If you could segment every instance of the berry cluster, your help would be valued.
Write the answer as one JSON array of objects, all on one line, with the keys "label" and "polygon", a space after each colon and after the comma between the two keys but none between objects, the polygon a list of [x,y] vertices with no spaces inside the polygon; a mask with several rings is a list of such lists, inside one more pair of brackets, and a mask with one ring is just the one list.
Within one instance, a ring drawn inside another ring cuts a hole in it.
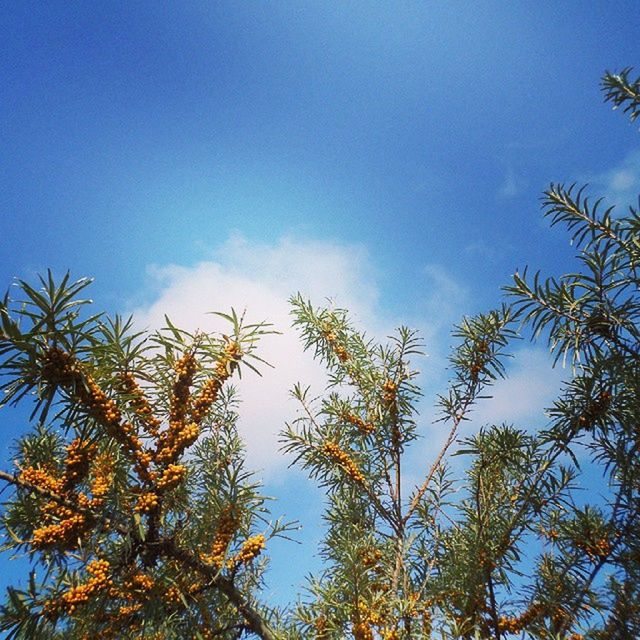
[{"label": "berry cluster", "polygon": [[177,485],[184,477],[187,470],[184,465],[170,464],[162,473],[156,484],[157,489],[161,491],[167,490]]},{"label": "berry cluster", "polygon": [[195,634],[191,636],[191,640],[213,640],[219,637],[219,632],[214,631],[207,627],[200,626]]},{"label": "berry cluster", "polygon": [[383,402],[388,405],[394,403],[396,398],[397,392],[397,384],[390,380],[386,380],[382,385],[383,397]]},{"label": "berry cluster", "polygon": [[540,603],[533,603],[524,613],[519,616],[507,616],[503,615],[499,617],[498,622],[500,631],[508,632],[514,634],[519,633],[524,630],[535,620],[543,615],[544,615],[544,606]]},{"label": "berry cluster", "polygon": [[249,563],[260,554],[265,547],[265,537],[261,534],[250,537],[245,541],[240,549],[233,559],[234,564],[247,564]]},{"label": "berry cluster", "polygon": [[118,427],[122,418],[121,411],[113,400],[109,398],[91,376],[87,376],[87,390],[81,392],[81,396],[86,402],[93,414],[101,421],[114,427]]},{"label": "berry cluster", "polygon": [[198,424],[205,418],[208,412],[215,401],[223,384],[232,374],[237,367],[240,360],[243,354],[240,344],[234,341],[228,341],[216,365],[213,377],[206,381],[203,385],[199,395],[194,401],[191,413],[191,417],[194,422]]},{"label": "berry cluster", "polygon": [[387,620],[387,616],[379,607],[373,608],[365,602],[360,601],[352,617],[352,633],[354,640],[372,640],[375,638],[380,638],[384,640],[398,640],[398,636],[394,622]]},{"label": "berry cluster", "polygon": [[368,620],[354,622],[352,626],[352,632],[354,640],[374,640],[374,634],[373,629],[371,625]]},{"label": "berry cluster", "polygon": [[63,385],[71,395],[77,399],[99,423],[105,426],[110,436],[120,443],[123,447],[135,460],[137,470],[141,477],[148,478],[148,470],[150,459],[149,453],[145,452],[132,424],[123,420],[122,414],[116,403],[103,391],[93,377],[74,356],[56,347],[50,347],[45,354],[45,364],[42,371],[43,375],[49,382]]},{"label": "berry cluster", "polygon": [[371,568],[376,567],[379,563],[383,556],[382,552],[378,549],[374,547],[368,547],[363,550],[360,555],[362,564],[365,568]]},{"label": "berry cluster", "polygon": [[170,412],[170,424],[183,423],[188,411],[190,400],[190,389],[193,383],[194,376],[197,368],[197,362],[193,353],[187,351],[174,365],[174,369],[176,376],[172,392]]},{"label": "berry cluster", "polygon": [[364,483],[365,477],[348,453],[344,451],[335,443],[331,441],[327,441],[323,443],[322,448],[323,452],[333,461],[337,463],[343,470],[347,476],[360,483]]},{"label": "berry cluster", "polygon": [[607,412],[611,404],[612,398],[612,394],[606,390],[602,390],[595,399],[588,402],[584,409],[577,419],[577,428],[582,429],[589,429]]},{"label": "berry cluster", "polygon": [[580,548],[586,553],[590,560],[595,561],[601,560],[609,556],[612,550],[612,544],[607,538],[601,537],[592,542],[588,541],[582,542],[577,545]]},{"label": "berry cluster", "polygon": [[78,382],[80,377],[80,373],[78,364],[75,358],[69,353],[57,347],[53,346],[44,351],[41,371],[44,379],[55,385],[66,387],[72,386]]},{"label": "berry cluster", "polygon": [[206,416],[211,407],[215,401],[222,386],[222,381],[217,377],[212,377],[204,383],[198,397],[194,400],[191,415],[192,420],[196,423],[200,423]]},{"label": "berry cluster", "polygon": [[101,504],[102,500],[109,490],[111,485],[113,474],[113,462],[110,456],[106,454],[100,454],[95,457],[92,471],[93,479],[90,485],[91,492],[94,497],[94,503],[98,506]]},{"label": "berry cluster", "polygon": [[558,606],[551,613],[551,620],[554,626],[560,628],[568,626],[567,623],[570,619],[569,615],[562,607]]},{"label": "berry cluster", "polygon": [[225,563],[225,559],[228,548],[237,530],[238,522],[231,508],[228,508],[224,510],[217,527],[211,549],[211,553],[202,559],[218,567],[222,567]]},{"label": "berry cluster", "polygon": [[19,477],[20,482],[50,493],[53,497],[64,498],[67,504],[62,504],[57,498],[41,505],[41,525],[34,529],[31,542],[34,547],[39,549],[61,545],[69,548],[75,546],[79,537],[91,523],[86,514],[68,507],[69,503],[77,505],[79,511],[87,510],[100,505],[100,498],[89,499],[84,493],[75,493],[69,485],[74,484],[86,475],[89,464],[88,456],[95,449],[76,439],[67,448],[66,469],[62,478],[57,477],[46,469],[37,467],[27,467],[21,470]]},{"label": "berry cluster", "polygon": [[127,617],[132,615],[138,612],[142,607],[142,603],[136,602],[138,603],[134,603],[126,605],[121,605],[118,609],[118,617]]},{"label": "berry cluster", "polygon": [[323,336],[336,356],[340,362],[344,363],[348,361],[350,357],[350,355],[347,350],[344,346],[338,343],[337,337],[333,331],[329,328],[322,330]]},{"label": "berry cluster", "polygon": [[85,478],[88,472],[91,458],[94,454],[96,450],[96,446],[80,439],[76,437],[66,448],[67,454],[65,464],[65,471],[63,483],[65,491],[70,489]]},{"label": "berry cluster", "polygon": [[219,359],[215,371],[215,376],[219,379],[224,381],[232,374],[241,358],[243,354],[241,346],[237,341],[228,341],[222,355]]},{"label": "berry cluster", "polygon": [[142,572],[138,571],[123,581],[123,589],[116,594],[127,599],[133,599],[135,595],[143,595],[155,586],[155,580],[150,576]]},{"label": "berry cluster", "polygon": [[43,611],[48,617],[55,618],[62,612],[72,615],[78,607],[87,604],[93,596],[103,591],[111,584],[110,575],[110,566],[108,562],[104,560],[94,560],[87,565],[86,570],[91,577],[87,582],[78,585],[71,588],[65,592],[57,599],[48,601],[44,606]]},{"label": "berry cluster", "polygon": [[186,424],[183,422],[170,422],[168,430],[160,435],[158,442],[158,446],[155,458],[157,463],[162,464],[170,463],[176,460],[184,451],[187,448],[196,441],[200,433],[200,429],[196,423],[192,422]]},{"label": "berry cluster", "polygon": [[484,338],[473,342],[470,346],[469,360],[465,363],[470,375],[471,381],[475,384],[483,371],[484,371],[491,359],[489,352],[489,344]]},{"label": "berry cluster", "polygon": [[346,412],[343,417],[346,421],[353,425],[359,430],[361,434],[365,435],[369,435],[375,431],[375,426],[370,422],[365,422],[362,418],[352,413]]},{"label": "berry cluster", "polygon": [[431,636],[432,628],[433,621],[432,620],[432,615],[430,611],[424,609],[422,616],[422,627],[423,635],[428,638],[432,637]]},{"label": "berry cluster", "polygon": [[136,415],[147,431],[152,436],[157,436],[161,421],[154,416],[153,410],[148,400],[132,373],[128,372],[123,372],[120,377],[123,392],[130,396],[132,406]]},{"label": "berry cluster", "polygon": [[313,624],[315,631],[315,640],[327,640],[328,636],[328,629],[327,620],[324,615],[319,615],[315,620]]},{"label": "berry cluster", "polygon": [[183,598],[181,593],[179,589],[172,585],[165,591],[164,598],[166,602],[170,604],[175,606],[179,606],[183,605]]},{"label": "berry cluster", "polygon": [[103,424],[107,427],[109,434],[117,440],[134,459],[136,463],[136,469],[141,478],[149,478],[149,465],[151,461],[151,456],[143,447],[140,439],[136,434],[135,428],[130,422],[122,420],[122,414],[116,403],[105,394],[89,374],[85,375],[88,391],[80,394],[80,398],[89,408],[92,414]]},{"label": "berry cluster", "polygon": [[148,513],[154,510],[158,507],[159,503],[159,499],[157,494],[153,492],[145,492],[140,495],[134,507],[134,511],[141,513]]},{"label": "berry cluster", "polygon": [[163,589],[162,596],[165,602],[172,607],[183,608],[186,606],[187,598],[191,599],[208,587],[207,583],[188,574],[181,574],[175,577],[176,582],[167,588]]},{"label": "berry cluster", "polygon": [[60,518],[64,514],[65,518],[56,523],[44,525],[34,530],[31,543],[34,548],[39,549],[58,545],[62,545],[68,548],[74,546],[78,538],[85,530],[87,523],[87,518],[82,514],[75,514],[70,510],[64,507],[58,505],[57,514]]},{"label": "berry cluster", "polygon": [[191,388],[197,367],[197,362],[193,353],[188,352],[173,365],[176,376],[170,401],[169,422],[168,428],[164,432],[160,433],[156,439],[155,462],[161,465],[174,462],[188,446],[195,442],[199,434],[198,425],[192,422],[186,423],[186,417],[189,412],[191,401]]},{"label": "berry cluster", "polygon": [[21,470],[18,479],[22,483],[34,486],[46,491],[57,494],[62,493],[63,483],[59,478],[57,478],[44,468],[40,467],[34,467],[30,466]]}]

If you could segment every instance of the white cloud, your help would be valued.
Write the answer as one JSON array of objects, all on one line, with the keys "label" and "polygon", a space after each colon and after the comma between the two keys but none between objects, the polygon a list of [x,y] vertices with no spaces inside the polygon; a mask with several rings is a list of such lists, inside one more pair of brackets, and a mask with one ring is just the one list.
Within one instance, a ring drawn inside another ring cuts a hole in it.
[{"label": "white cloud", "polygon": [[295,382],[311,385],[319,394],[325,386],[325,373],[308,352],[304,353],[297,335],[291,328],[289,297],[298,291],[320,306],[330,297],[339,305],[348,308],[354,321],[378,337],[384,337],[393,325],[379,308],[375,272],[368,254],[361,246],[324,242],[283,240],[273,245],[251,242],[241,237],[233,237],[216,252],[216,260],[199,263],[191,267],[172,265],[149,269],[160,293],[150,305],[132,310],[138,326],[161,327],[165,313],[178,326],[191,330],[222,331],[226,329],[225,321],[207,312],[227,311],[232,307],[241,313],[245,308],[247,322],[269,321],[282,335],[264,336],[257,353],[275,368],[261,367],[262,378],[247,370],[241,381],[235,380],[242,399],[239,427],[246,441],[249,466],[271,474],[281,468],[285,462],[278,450],[277,436],[285,421],[295,416],[296,405],[288,396]]}]

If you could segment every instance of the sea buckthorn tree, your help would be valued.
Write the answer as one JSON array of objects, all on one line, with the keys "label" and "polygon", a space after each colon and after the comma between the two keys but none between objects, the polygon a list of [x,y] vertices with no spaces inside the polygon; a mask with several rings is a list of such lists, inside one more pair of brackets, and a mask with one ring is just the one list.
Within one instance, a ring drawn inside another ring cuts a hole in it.
[{"label": "sea buckthorn tree", "polygon": [[[442,625],[457,621],[474,628],[489,596],[479,602],[486,569],[473,567],[473,575],[462,575],[461,557],[449,557],[457,544],[459,553],[472,541],[455,538],[464,530],[450,527],[451,518],[449,505],[452,482],[446,469],[445,456],[474,403],[496,376],[503,374],[502,358],[509,338],[513,336],[513,319],[508,307],[464,321],[455,333],[461,340],[452,357],[455,378],[448,394],[440,398],[442,420],[451,424],[444,446],[432,462],[422,483],[407,493],[405,451],[416,438],[416,402],[420,394],[409,358],[420,350],[415,334],[404,327],[387,347],[378,345],[352,327],[344,310],[317,309],[299,297],[293,300],[296,324],[301,328],[305,345],[326,363],[331,375],[329,394],[314,400],[309,390],[297,387],[294,392],[302,407],[301,415],[283,434],[285,449],[326,488],[328,500],[326,515],[327,535],[321,550],[327,568],[309,583],[310,597],[299,606],[297,615],[301,636],[328,640],[349,637],[359,640],[414,638],[431,638],[433,632],[451,632]],[[489,517],[503,497],[504,489],[532,470],[528,466],[516,477],[495,476],[490,496],[480,504],[481,517]],[[482,442],[511,435],[511,446],[519,434],[505,432],[486,434]],[[475,540],[473,550],[486,552],[486,541]],[[498,553],[493,553],[485,562],[498,561]],[[514,546],[509,538],[502,555]]]},{"label": "sea buckthorn tree", "polygon": [[[442,420],[450,425],[443,448],[427,468],[426,479],[412,490],[404,480],[403,454],[416,436],[416,401],[419,394],[410,362],[418,347],[415,334],[403,328],[387,347],[375,344],[352,327],[344,310],[318,309],[299,297],[293,300],[295,320],[306,344],[327,366],[332,378],[325,394],[315,400],[311,391],[298,386],[294,392],[301,405],[301,416],[284,433],[284,446],[327,490],[327,534],[322,547],[325,569],[313,579],[296,615],[300,638],[374,640],[445,638],[513,638],[618,640],[640,638],[640,217],[633,207],[624,215],[587,198],[583,189],[552,184],[544,195],[543,210],[553,223],[567,226],[577,252],[578,270],[558,278],[530,277],[526,270],[507,287],[508,307],[464,321],[455,332],[460,341],[450,357],[453,379],[450,391],[439,399]],[[453,447],[462,421],[502,369],[502,355],[516,333],[545,340],[557,359],[567,363],[567,379],[537,434],[508,425],[490,425]],[[604,97],[629,113],[633,121],[640,112],[640,80],[631,81],[626,70],[603,78]],[[452,478],[445,454],[453,451],[465,460],[463,478]]]},{"label": "sea buckthorn tree", "polygon": [[13,489],[1,518],[8,549],[28,556],[35,565],[27,589],[11,589],[0,617],[0,627],[12,638],[36,639],[75,638],[237,638],[250,633],[262,638],[273,638],[267,609],[257,602],[263,568],[262,553],[269,539],[286,529],[280,522],[271,522],[257,484],[244,467],[243,446],[236,431],[236,400],[227,381],[243,367],[254,367],[256,341],[269,327],[246,323],[234,313],[225,317],[229,322],[229,335],[190,334],[170,324],[153,333],[135,332],[130,321],[86,314],[87,301],[79,297],[90,281],[71,282],[67,275],[58,285],[49,274],[38,289],[19,281],[15,299],[5,298],[0,307],[3,405],[32,399],[34,428],[18,442],[13,469],[0,475]]},{"label": "sea buckthorn tree", "polygon": [[[379,346],[352,327],[344,310],[315,308],[300,297],[293,300],[296,325],[300,326],[306,346],[326,363],[331,375],[328,393],[314,400],[310,390],[298,387],[293,391],[301,406],[301,415],[283,434],[285,449],[327,489],[327,534],[321,551],[327,567],[309,582],[309,593],[296,612],[300,637],[328,640],[351,637],[355,640],[453,638],[503,638],[526,631],[543,638],[562,631],[561,626],[573,627],[577,619],[565,620],[564,611],[569,593],[548,594],[520,581],[521,559],[533,539],[542,539],[559,513],[567,513],[574,473],[555,460],[545,439],[506,425],[488,427],[454,447],[462,424],[496,378],[504,374],[503,361],[509,340],[514,338],[517,319],[508,307],[464,320],[454,333],[460,342],[451,355],[453,379],[448,393],[439,398],[441,421],[449,425],[442,448],[432,461],[422,482],[413,489],[404,478],[406,450],[416,438],[416,402],[420,394],[409,359],[418,352],[417,336],[404,327],[387,347]],[[448,469],[446,454],[453,450],[469,459],[464,477],[455,480]]]}]

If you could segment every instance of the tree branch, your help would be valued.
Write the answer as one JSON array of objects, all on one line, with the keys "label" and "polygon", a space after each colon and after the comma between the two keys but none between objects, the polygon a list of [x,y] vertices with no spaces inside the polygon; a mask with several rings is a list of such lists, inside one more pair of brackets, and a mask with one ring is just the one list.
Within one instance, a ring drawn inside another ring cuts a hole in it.
[{"label": "tree branch", "polygon": [[277,636],[261,615],[237,588],[232,580],[222,575],[215,566],[206,564],[194,554],[180,547],[171,539],[165,539],[159,542],[160,552],[180,562],[209,579],[212,585],[220,590],[236,608],[239,614],[243,616],[246,621],[246,626],[262,640],[277,640]]}]

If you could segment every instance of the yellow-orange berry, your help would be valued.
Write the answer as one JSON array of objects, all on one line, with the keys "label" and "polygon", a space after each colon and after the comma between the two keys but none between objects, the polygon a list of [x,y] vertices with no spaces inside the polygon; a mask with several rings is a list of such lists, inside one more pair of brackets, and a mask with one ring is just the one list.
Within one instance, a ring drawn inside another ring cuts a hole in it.
[{"label": "yellow-orange berry", "polygon": [[233,560],[235,564],[247,564],[260,554],[266,545],[264,535],[260,534],[250,537],[244,542],[239,552],[235,556]]},{"label": "yellow-orange berry", "polygon": [[157,481],[156,485],[159,490],[165,490],[177,486],[184,477],[186,473],[186,467],[183,465],[169,464]]},{"label": "yellow-orange berry", "polygon": [[211,547],[211,553],[203,557],[204,560],[213,564],[219,567],[224,564],[225,559],[228,548],[236,532],[238,525],[237,519],[231,507],[227,507],[221,515]]},{"label": "yellow-orange berry", "polygon": [[47,470],[44,468],[27,467],[20,472],[19,477],[20,481],[37,487],[44,490],[54,493],[61,493],[63,488],[63,481],[55,477]]},{"label": "yellow-orange berry", "polygon": [[363,474],[347,452],[343,451],[337,444],[331,441],[326,441],[322,446],[324,453],[341,467],[347,476],[360,483],[364,483],[365,479]]},{"label": "yellow-orange berry", "polygon": [[159,505],[159,500],[157,494],[153,492],[147,492],[141,494],[138,498],[137,502],[134,508],[135,511],[142,513],[147,513],[155,509]]},{"label": "yellow-orange berry", "polygon": [[364,435],[369,435],[375,431],[375,426],[371,422],[367,422],[358,416],[354,414],[348,412],[344,415],[344,419],[351,424],[357,427],[360,432]]}]

